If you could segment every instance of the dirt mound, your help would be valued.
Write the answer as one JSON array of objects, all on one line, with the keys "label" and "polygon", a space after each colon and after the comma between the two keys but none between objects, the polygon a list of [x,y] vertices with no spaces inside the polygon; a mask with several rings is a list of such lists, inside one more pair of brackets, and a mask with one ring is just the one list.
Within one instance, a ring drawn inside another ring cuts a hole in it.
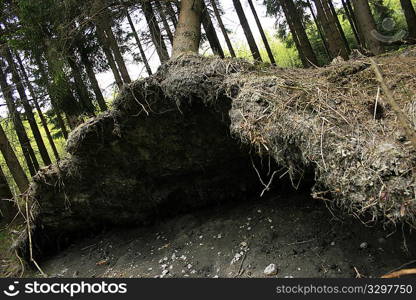
[{"label": "dirt mound", "polygon": [[[415,226],[415,156],[404,136],[394,114],[385,103],[368,61],[360,60],[333,65],[326,68],[305,70],[297,69],[264,68],[239,60],[225,60],[195,56],[183,56],[162,66],[154,76],[134,83],[124,89],[116,101],[112,111],[82,125],[73,132],[68,142],[69,157],[56,166],[52,166],[36,175],[28,196],[32,203],[31,221],[38,247],[73,236],[88,229],[110,225],[141,224],[152,220],[155,215],[199,207],[227,199],[243,196],[253,189],[253,184],[261,182],[263,186],[255,191],[265,192],[286,175],[295,187],[303,180],[306,170],[314,170],[313,196],[365,220],[387,222],[406,222]],[[415,125],[416,120],[414,91],[416,76],[415,58],[410,55],[379,57],[378,61],[400,106]],[[250,152],[261,158],[261,164],[250,156]]]}]

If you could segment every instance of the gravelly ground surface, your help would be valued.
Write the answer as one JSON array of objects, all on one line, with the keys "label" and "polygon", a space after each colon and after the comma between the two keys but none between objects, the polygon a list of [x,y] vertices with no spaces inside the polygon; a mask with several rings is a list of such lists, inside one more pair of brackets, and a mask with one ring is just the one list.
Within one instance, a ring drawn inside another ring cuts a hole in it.
[{"label": "gravelly ground surface", "polygon": [[[247,277],[266,277],[264,269],[271,264],[276,264],[277,274],[271,275],[277,277],[353,277],[359,276],[374,277],[380,276],[415,259],[416,247],[416,240],[413,235],[404,234],[401,228],[384,230],[376,227],[366,227],[355,219],[339,216],[335,219],[333,214],[320,202],[302,194],[277,195],[264,199],[257,199],[239,204],[234,203],[207,209],[159,222],[152,227],[132,229],[119,229],[97,235],[74,244],[56,256],[50,258],[42,264],[44,271],[51,276],[60,277]],[[416,266],[410,264],[406,267]]]}]

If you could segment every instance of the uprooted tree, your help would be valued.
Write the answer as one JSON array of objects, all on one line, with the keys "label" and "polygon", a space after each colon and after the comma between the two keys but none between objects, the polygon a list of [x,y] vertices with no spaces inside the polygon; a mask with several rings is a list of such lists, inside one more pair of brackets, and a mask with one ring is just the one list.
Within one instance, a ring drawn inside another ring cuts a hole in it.
[{"label": "uprooted tree", "polygon": [[[30,255],[57,249],[88,229],[92,231],[107,226],[150,223],[156,218],[255,193],[263,194],[287,177],[295,188],[304,180],[313,178],[312,196],[359,218],[386,223],[406,222],[414,227],[416,210],[415,152],[395,113],[388,104],[367,58],[335,64],[325,68],[285,70],[273,67],[265,68],[237,59],[206,58],[197,55],[200,30],[200,7],[197,0],[183,0],[174,43],[173,58],[159,68],[158,72],[151,77],[125,85],[111,110],[82,124],[72,132],[67,144],[68,157],[38,172],[21,205],[26,227],[20,234],[16,247],[29,250]],[[416,50],[412,48],[402,53],[378,58],[387,85],[398,106],[414,127],[416,121],[414,87]],[[401,73],[394,72],[399,65]]]}]

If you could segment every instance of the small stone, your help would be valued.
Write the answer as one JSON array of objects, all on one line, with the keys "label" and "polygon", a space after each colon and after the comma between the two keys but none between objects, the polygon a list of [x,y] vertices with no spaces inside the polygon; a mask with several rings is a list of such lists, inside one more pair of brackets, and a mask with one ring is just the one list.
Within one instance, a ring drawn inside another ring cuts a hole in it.
[{"label": "small stone", "polygon": [[276,264],[271,264],[265,268],[264,273],[267,276],[273,276],[277,274],[278,272]]},{"label": "small stone", "polygon": [[382,244],[386,243],[386,239],[382,237],[381,236],[378,240],[378,243]]},{"label": "small stone", "polygon": [[162,276],[164,276],[168,274],[169,272],[169,270],[163,270],[162,272]]},{"label": "small stone", "polygon": [[363,242],[360,244],[360,248],[363,249],[369,248],[368,247],[368,243],[367,242]]},{"label": "small stone", "polygon": [[187,266],[188,269],[191,269],[192,267],[191,263],[190,265],[189,263]]},{"label": "small stone", "polygon": [[336,243],[333,241],[330,243],[331,246],[335,246]]}]

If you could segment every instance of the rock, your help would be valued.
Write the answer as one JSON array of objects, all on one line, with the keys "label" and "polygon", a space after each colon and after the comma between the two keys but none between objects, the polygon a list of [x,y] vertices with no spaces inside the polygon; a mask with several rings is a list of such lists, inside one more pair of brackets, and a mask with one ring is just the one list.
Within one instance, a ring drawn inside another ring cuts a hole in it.
[{"label": "rock", "polygon": [[382,237],[381,236],[378,240],[378,243],[382,244],[386,243],[386,239]]},{"label": "rock", "polygon": [[367,242],[363,242],[360,244],[360,248],[363,249],[369,248],[368,247],[368,243]]},{"label": "rock", "polygon": [[271,264],[269,265],[265,268],[264,273],[267,276],[272,276],[277,275],[278,271],[276,264]]}]

